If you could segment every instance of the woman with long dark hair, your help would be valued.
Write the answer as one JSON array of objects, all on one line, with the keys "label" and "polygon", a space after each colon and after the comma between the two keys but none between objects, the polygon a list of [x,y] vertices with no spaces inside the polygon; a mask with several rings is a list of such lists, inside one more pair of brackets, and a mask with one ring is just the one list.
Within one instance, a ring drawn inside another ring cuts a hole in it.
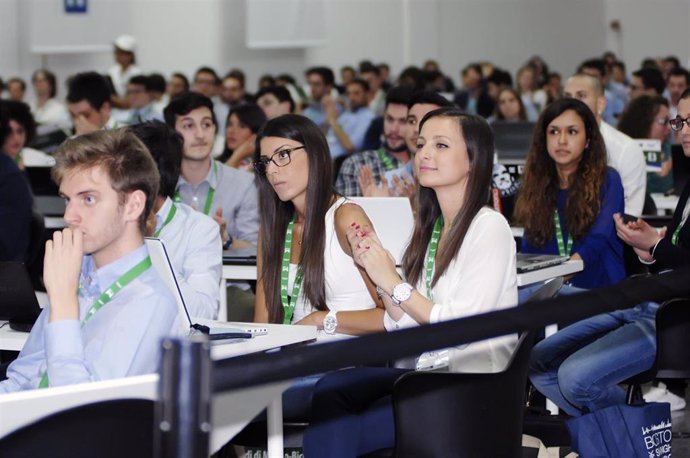
[{"label": "woman with long dark hair", "polygon": [[258,105],[250,104],[235,106],[230,110],[226,121],[225,136],[225,148],[218,160],[232,167],[246,169],[251,169],[251,159],[255,153],[256,135],[260,128],[266,123],[267,119],[262,109]]},{"label": "woman with long dark hair", "polygon": [[[376,285],[385,305],[384,324],[387,330],[443,321],[509,307],[517,304],[515,246],[509,226],[503,216],[487,207],[493,164],[493,134],[485,120],[452,108],[442,108],[428,113],[421,122],[414,167],[420,184],[414,233],[404,256],[403,269],[407,281],[401,280],[391,256],[367,227],[352,227],[348,235],[357,263],[362,266]],[[437,367],[445,360],[450,371],[495,372],[504,368],[514,347],[515,336],[507,336],[438,352],[435,359],[429,354],[422,355],[416,364],[405,369],[379,368],[357,368],[325,375],[317,385],[312,406],[311,423],[305,434],[304,449],[307,457],[353,457],[393,445],[395,435],[390,395],[394,381],[404,372],[414,367],[422,369],[426,361]]]},{"label": "woman with long dark hair", "polygon": [[612,217],[616,213],[623,213],[624,206],[623,189],[618,173],[607,166],[606,149],[593,114],[585,104],[575,99],[562,99],[551,104],[539,118],[525,166],[522,186],[516,204],[514,220],[525,228],[522,246],[523,253],[560,254],[584,261],[584,270],[570,279],[574,286],[588,288],[613,284],[625,278],[622,245],[617,237]]},{"label": "woman with long dark hair", "polygon": [[524,104],[520,96],[516,90],[511,87],[507,87],[500,90],[497,97],[497,101],[492,121],[505,122],[527,122],[527,116]]},{"label": "woman with long dark hair", "polygon": [[642,95],[630,101],[619,118],[618,130],[634,139],[656,139],[660,141],[662,149],[659,161],[662,169],[657,172],[647,172],[647,193],[664,193],[673,187],[671,149],[671,145],[668,141],[670,132],[669,119],[669,103],[666,98],[659,96]]},{"label": "woman with long dark hair", "polygon": [[375,288],[366,274],[355,265],[346,236],[347,227],[352,224],[367,225],[371,224],[361,207],[336,194],[332,186],[332,166],[327,143],[321,130],[307,118],[297,115],[283,115],[268,122],[257,135],[254,165],[257,173],[261,221],[259,242],[257,294],[255,320],[259,322],[318,325],[321,337],[358,334],[383,330],[382,320],[383,310],[377,307]]}]

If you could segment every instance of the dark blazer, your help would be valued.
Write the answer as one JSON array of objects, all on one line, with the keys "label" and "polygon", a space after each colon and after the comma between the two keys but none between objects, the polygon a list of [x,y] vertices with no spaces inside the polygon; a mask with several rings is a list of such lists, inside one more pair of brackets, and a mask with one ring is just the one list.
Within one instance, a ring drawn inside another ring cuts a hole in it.
[{"label": "dark blazer", "polygon": [[665,236],[658,244],[654,252],[654,257],[657,261],[654,265],[654,270],[673,269],[683,267],[690,266],[690,223],[688,222],[680,229],[677,245],[673,245],[671,241],[674,233],[681,222],[684,208],[690,197],[690,181],[688,181],[685,186],[681,194],[670,225],[667,227],[667,231]]},{"label": "dark blazer", "polygon": [[30,235],[30,226],[32,215],[33,198],[27,179],[10,157],[0,151],[0,261],[24,261],[28,250]]}]

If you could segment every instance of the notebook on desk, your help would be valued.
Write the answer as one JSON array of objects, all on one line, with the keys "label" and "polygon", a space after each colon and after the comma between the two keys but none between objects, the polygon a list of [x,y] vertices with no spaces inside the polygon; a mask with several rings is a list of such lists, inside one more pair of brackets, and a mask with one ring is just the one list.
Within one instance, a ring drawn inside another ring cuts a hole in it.
[{"label": "notebook on desk", "polygon": [[561,264],[569,260],[568,256],[538,254],[518,253],[516,260],[517,273],[525,273]]},{"label": "notebook on desk", "polygon": [[18,331],[29,332],[39,315],[41,310],[26,267],[23,263],[17,262],[0,262],[0,320],[7,320],[11,329]]},{"label": "notebook on desk", "polygon": [[171,262],[164,244],[160,239],[147,237],[145,240],[153,266],[176,298],[179,316],[184,331],[190,334],[200,333],[208,335],[210,340],[223,340],[252,338],[257,335],[267,334],[267,328],[259,325],[232,323],[196,318],[191,318]]}]

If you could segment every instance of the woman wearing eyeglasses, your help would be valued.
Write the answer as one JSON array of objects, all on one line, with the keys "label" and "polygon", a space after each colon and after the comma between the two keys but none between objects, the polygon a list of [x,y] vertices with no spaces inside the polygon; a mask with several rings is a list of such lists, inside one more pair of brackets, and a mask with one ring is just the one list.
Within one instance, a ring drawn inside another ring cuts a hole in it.
[{"label": "woman wearing eyeglasses", "polygon": [[660,141],[662,149],[658,162],[661,168],[658,172],[647,172],[647,193],[664,193],[673,187],[673,181],[671,171],[672,166],[671,153],[671,145],[668,141],[671,130],[669,123],[669,104],[666,98],[659,96],[642,95],[632,100],[620,116],[617,129],[634,139],[656,139]]},{"label": "woman wearing eyeglasses", "polygon": [[383,330],[383,311],[379,304],[375,289],[368,276],[355,265],[346,236],[347,228],[354,225],[371,226],[369,219],[360,207],[337,195],[333,189],[332,163],[327,143],[320,129],[305,117],[297,115],[285,115],[269,121],[258,134],[254,164],[259,192],[261,225],[259,238],[257,296],[254,321],[261,322],[316,325],[319,329],[319,339],[359,334]]}]

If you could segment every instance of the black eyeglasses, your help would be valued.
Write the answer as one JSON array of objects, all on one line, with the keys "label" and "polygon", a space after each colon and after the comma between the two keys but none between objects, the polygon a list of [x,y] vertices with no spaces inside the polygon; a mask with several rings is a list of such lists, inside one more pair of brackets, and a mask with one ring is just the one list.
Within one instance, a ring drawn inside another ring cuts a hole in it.
[{"label": "black eyeglasses", "polygon": [[304,145],[292,148],[286,148],[275,152],[270,158],[263,156],[259,158],[259,160],[251,162],[257,174],[265,175],[269,163],[272,162],[278,167],[286,167],[291,161],[291,153],[294,151],[305,148]]},{"label": "black eyeglasses", "polygon": [[672,130],[677,131],[675,132],[682,130],[684,124],[687,124],[690,128],[690,117],[684,119],[679,115],[669,121],[669,124]]}]

